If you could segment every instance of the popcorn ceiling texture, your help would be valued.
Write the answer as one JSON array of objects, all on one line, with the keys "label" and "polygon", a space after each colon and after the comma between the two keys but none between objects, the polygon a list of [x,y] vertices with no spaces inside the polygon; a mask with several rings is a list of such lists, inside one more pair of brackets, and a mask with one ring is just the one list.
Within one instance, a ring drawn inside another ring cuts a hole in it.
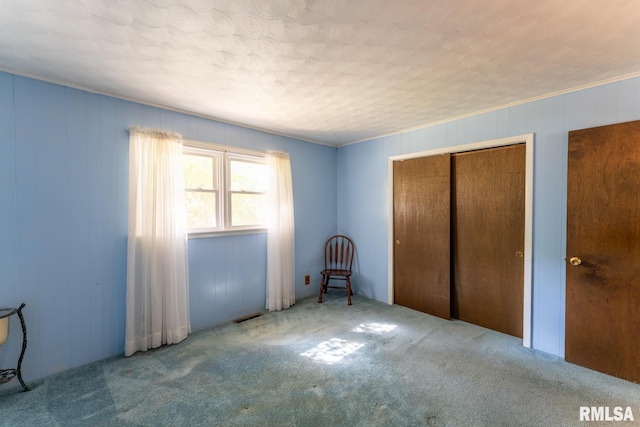
[{"label": "popcorn ceiling texture", "polygon": [[331,145],[342,145],[613,78],[640,72],[640,9],[636,0],[586,0],[578,2],[499,0],[216,0],[0,0],[0,69],[227,121]]}]

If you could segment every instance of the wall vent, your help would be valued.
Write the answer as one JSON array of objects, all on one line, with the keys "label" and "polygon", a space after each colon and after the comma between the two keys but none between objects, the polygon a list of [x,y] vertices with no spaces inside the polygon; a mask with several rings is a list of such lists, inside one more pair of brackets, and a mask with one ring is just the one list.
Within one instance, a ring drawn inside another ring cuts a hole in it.
[{"label": "wall vent", "polygon": [[253,313],[255,314],[250,314],[236,319],[232,322],[236,323],[241,323],[251,319],[256,318],[262,316],[262,313]]}]

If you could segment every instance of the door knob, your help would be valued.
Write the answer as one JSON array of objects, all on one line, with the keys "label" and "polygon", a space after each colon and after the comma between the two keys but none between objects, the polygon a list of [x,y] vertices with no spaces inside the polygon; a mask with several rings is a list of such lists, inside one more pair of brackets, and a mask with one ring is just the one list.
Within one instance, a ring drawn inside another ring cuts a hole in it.
[{"label": "door knob", "polygon": [[517,251],[516,254],[517,257],[522,258],[523,256],[523,252],[521,251]]},{"label": "door knob", "polygon": [[576,266],[580,265],[582,262],[582,260],[580,258],[576,257],[571,257],[569,261],[571,265]]},{"label": "door knob", "polygon": [[400,240],[396,240],[396,244],[399,245],[400,244]]}]

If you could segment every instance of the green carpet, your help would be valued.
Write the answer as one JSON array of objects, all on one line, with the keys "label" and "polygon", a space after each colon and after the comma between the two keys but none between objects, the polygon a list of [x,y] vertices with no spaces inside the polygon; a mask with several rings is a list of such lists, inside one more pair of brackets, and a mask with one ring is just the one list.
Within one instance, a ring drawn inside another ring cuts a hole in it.
[{"label": "green carpet", "polygon": [[[312,298],[300,301],[289,310],[267,314],[238,324],[230,323],[195,333],[182,343],[128,357],[114,357],[29,384],[33,390],[25,393],[16,388],[0,392],[0,424],[10,426],[403,426],[555,426],[588,425],[578,419],[580,406],[630,407],[640,425],[640,386],[567,363],[560,359],[522,347],[518,339],[458,321],[445,321],[399,306],[390,306],[356,295],[350,308],[343,292],[330,292],[322,305]],[[605,421],[602,425],[625,425]]]}]

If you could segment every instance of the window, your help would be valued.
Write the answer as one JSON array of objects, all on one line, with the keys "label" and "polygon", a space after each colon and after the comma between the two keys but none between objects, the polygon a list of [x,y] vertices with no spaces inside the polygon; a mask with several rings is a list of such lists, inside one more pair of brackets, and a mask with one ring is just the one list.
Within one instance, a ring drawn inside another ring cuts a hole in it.
[{"label": "window", "polygon": [[229,183],[227,195],[228,199],[227,205],[229,213],[230,223],[231,227],[252,226],[264,224],[266,197],[266,165],[263,158],[259,160],[245,156],[229,155],[227,157],[227,168],[229,176],[228,183]]},{"label": "window", "polygon": [[219,173],[218,168],[219,158],[221,153],[205,153],[197,151],[186,150],[183,154],[183,167],[185,187],[185,198],[187,225],[189,229],[208,228],[214,229],[219,227],[219,217],[218,213],[219,209]]},{"label": "window", "polygon": [[264,154],[260,153],[186,140],[183,151],[183,165],[185,188],[185,197],[187,224],[190,234],[220,232],[224,231],[257,229],[265,227],[265,214],[267,173]]}]

